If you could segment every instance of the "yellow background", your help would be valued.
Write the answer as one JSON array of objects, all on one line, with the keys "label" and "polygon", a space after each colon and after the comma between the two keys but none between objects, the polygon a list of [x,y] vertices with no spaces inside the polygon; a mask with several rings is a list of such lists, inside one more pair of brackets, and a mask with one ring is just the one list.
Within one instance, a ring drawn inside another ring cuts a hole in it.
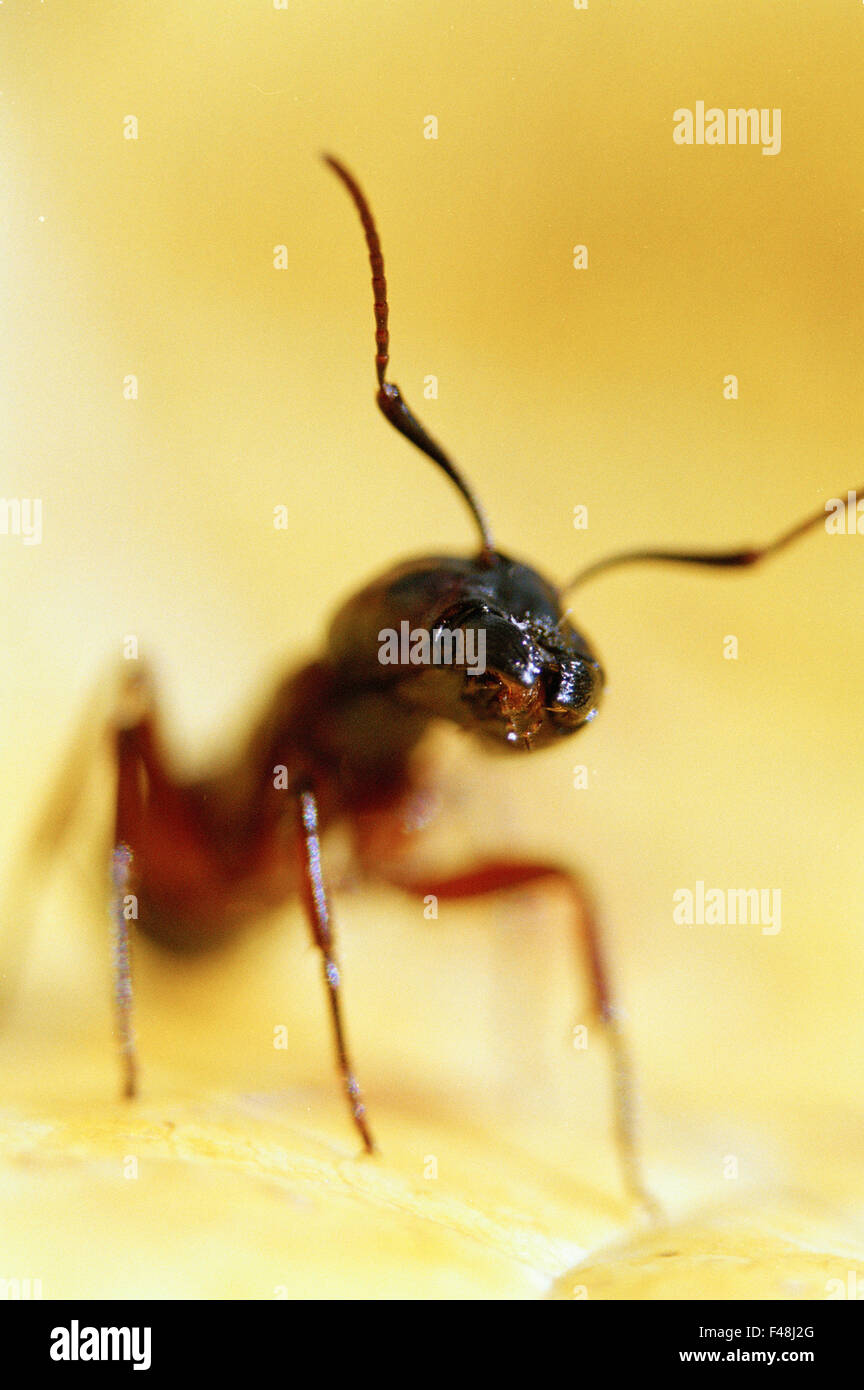
[{"label": "yellow background", "polygon": [[[111,795],[103,766],[69,842],[32,870],[21,848],[95,687],[107,690],[129,632],[154,668],[174,756],[190,771],[229,746],[281,671],[313,650],[336,603],[399,557],[475,544],[457,494],[374,411],[370,279],[356,213],[317,153],[332,149],[359,175],[379,222],[391,291],[392,378],[473,480],[502,545],[560,581],[600,555],[631,545],[717,546],[764,539],[864,479],[861,457],[861,5],[766,3],[455,3],[107,3],[2,5],[2,493],[45,500],[42,546],[0,536],[0,845],[9,1006],[0,1055],[8,1160],[1,1170],[0,1277],[42,1277],[46,1294],[531,1296],[586,1283],[597,1297],[670,1296],[621,1193],[608,1138],[603,1048],[574,1052],[569,1030],[581,1017],[565,924],[554,902],[448,907],[436,924],[384,890],[362,887],[337,903],[350,1032],[384,1159],[358,1161],[332,1070],[317,963],[295,908],[217,957],[188,965],[138,951],[137,1009],[146,1091],[136,1111],[117,1104],[100,857]],[[757,574],[624,570],[579,593],[575,611],[608,671],[606,704],[591,730],[552,753],[486,762],[465,739],[442,740],[448,854],[512,846],[581,866],[596,884],[640,1083],[646,1174],[676,1226],[674,1294],[824,1296],[825,1279],[864,1258],[861,1133],[864,693],[863,539],[816,534]],[[674,927],[671,893],[700,879],[712,886],[782,888],[783,929]],[[672,112],[696,104],[782,108],[782,152],[674,145]],[[272,1028],[290,1026],[291,1051],[273,1051]],[[273,531],[272,508],[290,508],[289,532]],[[12,989],[21,938],[27,938],[26,973]],[[740,399],[723,399],[724,374],[740,377]],[[572,269],[574,244],[588,244],[589,269]],[[575,764],[589,766],[589,789],[572,789]],[[738,636],[739,660],[722,660],[725,635]],[[564,1272],[591,1251],[592,1277]],[[288,246],[289,270],[272,269],[275,245]],[[425,375],[439,377],[439,400],[423,400]],[[138,401],[122,398],[126,374],[139,377]],[[571,524],[578,503],[590,508],[587,532]],[[139,1157],[138,1180],[122,1178],[125,1156]]]}]

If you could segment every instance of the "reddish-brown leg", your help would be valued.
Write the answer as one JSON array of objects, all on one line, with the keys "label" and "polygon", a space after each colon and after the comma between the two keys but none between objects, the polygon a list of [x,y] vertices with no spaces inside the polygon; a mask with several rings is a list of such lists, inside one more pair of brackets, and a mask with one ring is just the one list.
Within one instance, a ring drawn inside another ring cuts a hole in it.
[{"label": "reddish-brown leg", "polygon": [[301,893],[314,940],[321,953],[339,1067],[352,1117],[367,1152],[374,1152],[374,1144],[366,1119],[366,1111],[359,1085],[350,1060],[340,1002],[340,974],[334,951],[333,924],[322,874],[317,802],[313,789],[307,787],[298,789],[298,842],[301,864]]},{"label": "reddish-brown leg", "polygon": [[[161,897],[165,903],[166,856],[172,871],[169,882],[186,917],[204,908],[204,887],[218,883],[219,853],[208,845],[206,828],[198,817],[197,806],[189,790],[174,780],[164,763],[159,745],[152,692],[147,674],[139,672],[124,679],[111,727],[117,777],[111,873],[110,915],[111,919],[115,1022],[123,1075],[123,1095],[132,1098],[138,1090],[138,1068],[133,1025],[132,946],[129,923],[139,921],[139,895],[146,890],[147,902],[152,906],[154,888],[162,890]],[[140,923],[143,929],[172,945],[170,907],[165,925],[161,918]]]},{"label": "reddish-brown leg", "polygon": [[408,878],[388,869],[386,876],[388,882],[413,896],[455,900],[472,898],[519,888],[541,881],[556,883],[566,890],[571,902],[580,950],[591,986],[593,1014],[603,1023],[611,1054],[614,1090],[614,1120],[616,1145],[625,1183],[632,1196],[653,1215],[659,1214],[659,1207],[643,1182],[636,1141],[633,1095],[633,1074],[628,1052],[612,997],[596,913],[586,888],[576,876],[558,866],[535,861],[489,860],[474,865],[461,873],[444,878]]}]

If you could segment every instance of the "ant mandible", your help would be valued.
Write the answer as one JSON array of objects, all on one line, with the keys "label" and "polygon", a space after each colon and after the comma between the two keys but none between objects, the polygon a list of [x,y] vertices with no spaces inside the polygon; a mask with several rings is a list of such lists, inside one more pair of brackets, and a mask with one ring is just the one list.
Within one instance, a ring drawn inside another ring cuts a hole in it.
[{"label": "ant mandible", "polygon": [[[434,720],[445,719],[513,754],[556,744],[589,723],[596,715],[605,676],[591,648],[563,611],[562,593],[614,566],[645,561],[724,567],[749,567],[786,547],[824,520],[824,508],[762,547],[716,552],[630,550],[599,561],[560,589],[532,567],[499,551],[484,513],[460,470],[420,424],[386,374],[389,358],[388,304],[382,252],[370,208],[355,179],[337,159],[324,156],[353,199],[363,226],[373,273],[378,404],[388,421],[440,467],[461,494],[478,528],[480,547],[471,557],[431,556],[402,562],[366,586],[336,614],[322,655],[285,678],[231,768],[208,781],[180,782],[171,772],[160,745],[152,690],[143,675],[128,681],[112,724],[117,776],[111,903],[116,1019],[127,1097],[137,1090],[129,929],[125,905],[136,899],[138,928],[166,946],[180,950],[213,945],[247,920],[299,893],[321,959],[341,1079],[365,1151],[375,1147],[346,1038],[330,902],[322,869],[320,834],[339,822],[350,828],[357,871],[420,898],[469,899],[545,881],[566,891],[591,988],[593,1012],[606,1031],[613,1070],[616,1145],[628,1191],[645,1207],[656,1207],[642,1179],[635,1142],[631,1067],[613,998],[597,918],[580,879],[563,864],[512,856],[484,859],[451,876],[415,875],[399,867],[399,854],[380,854],[381,844],[401,845],[404,806],[414,787],[412,756]],[[485,669],[478,671],[459,661],[438,665],[380,661],[380,633],[407,622],[412,632],[468,634],[485,641]]]}]

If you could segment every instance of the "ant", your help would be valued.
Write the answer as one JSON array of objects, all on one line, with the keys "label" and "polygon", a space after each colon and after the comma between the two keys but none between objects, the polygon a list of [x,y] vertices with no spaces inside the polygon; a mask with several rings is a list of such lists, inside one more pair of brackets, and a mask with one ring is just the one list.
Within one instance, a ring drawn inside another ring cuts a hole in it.
[{"label": "ant", "polygon": [[[381,246],[368,202],[353,176],[336,158],[323,156],[346,188],[361,218],[372,270],[378,405],[388,421],[441,469],[462,496],[479,533],[479,551],[467,557],[425,556],[398,564],[363,588],[335,615],[321,656],[286,676],[233,765],[207,781],[181,782],[172,774],[161,748],[154,697],[146,675],[127,680],[110,726],[117,776],[111,883],[115,1014],[126,1097],[137,1092],[129,921],[162,945],[179,951],[212,946],[253,917],[299,893],[321,961],[341,1080],[353,1123],[367,1153],[376,1147],[346,1038],[333,918],[322,866],[321,832],[340,822],[350,829],[357,872],[420,898],[469,899],[543,881],[566,890],[590,985],[593,1016],[603,1025],[612,1060],[615,1142],[626,1188],[644,1208],[658,1210],[641,1177],[633,1118],[631,1065],[613,996],[597,917],[580,878],[562,864],[507,855],[475,862],[452,876],[414,875],[400,865],[407,843],[405,808],[417,786],[412,758],[433,721],[447,719],[486,743],[515,755],[558,744],[596,718],[605,674],[587,640],[570,623],[561,595],[612,567],[644,561],[727,568],[752,566],[787,547],[824,520],[824,508],[761,547],[714,552],[627,550],[592,564],[562,588],[497,548],[485,514],[462,473],[409,409],[397,386],[386,379],[389,357],[388,300]],[[486,650],[482,671],[457,660],[445,664],[381,661],[380,637],[405,623],[428,636],[471,634]]]}]

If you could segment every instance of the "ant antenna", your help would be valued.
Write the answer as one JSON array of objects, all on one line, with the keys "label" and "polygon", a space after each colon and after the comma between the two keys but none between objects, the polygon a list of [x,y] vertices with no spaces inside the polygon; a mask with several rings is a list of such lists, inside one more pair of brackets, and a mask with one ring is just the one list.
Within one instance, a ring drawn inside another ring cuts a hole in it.
[{"label": "ant antenna", "polygon": [[[627,564],[646,561],[697,565],[730,568],[754,565],[786,548],[824,520],[826,509],[824,504],[821,509],[790,528],[762,547],[713,552],[682,552],[645,549],[621,552],[592,563],[562,587],[563,593],[610,569]],[[847,509],[858,496],[864,495],[863,488],[848,494],[844,505]]]},{"label": "ant antenna", "polygon": [[326,154],[322,157],[345,185],[358,211],[365,234],[372,273],[377,348],[375,362],[379,388],[376,396],[377,404],[389,422],[423,452],[441,467],[465,499],[479,529],[482,543],[480,560],[487,565],[491,564],[496,551],[488,521],[470,486],[453,463],[412,413],[396,385],[384,380],[389,359],[389,340],[387,291],[383,258],[378,235],[370,208],[362,191],[350,172],[334,157]]}]

